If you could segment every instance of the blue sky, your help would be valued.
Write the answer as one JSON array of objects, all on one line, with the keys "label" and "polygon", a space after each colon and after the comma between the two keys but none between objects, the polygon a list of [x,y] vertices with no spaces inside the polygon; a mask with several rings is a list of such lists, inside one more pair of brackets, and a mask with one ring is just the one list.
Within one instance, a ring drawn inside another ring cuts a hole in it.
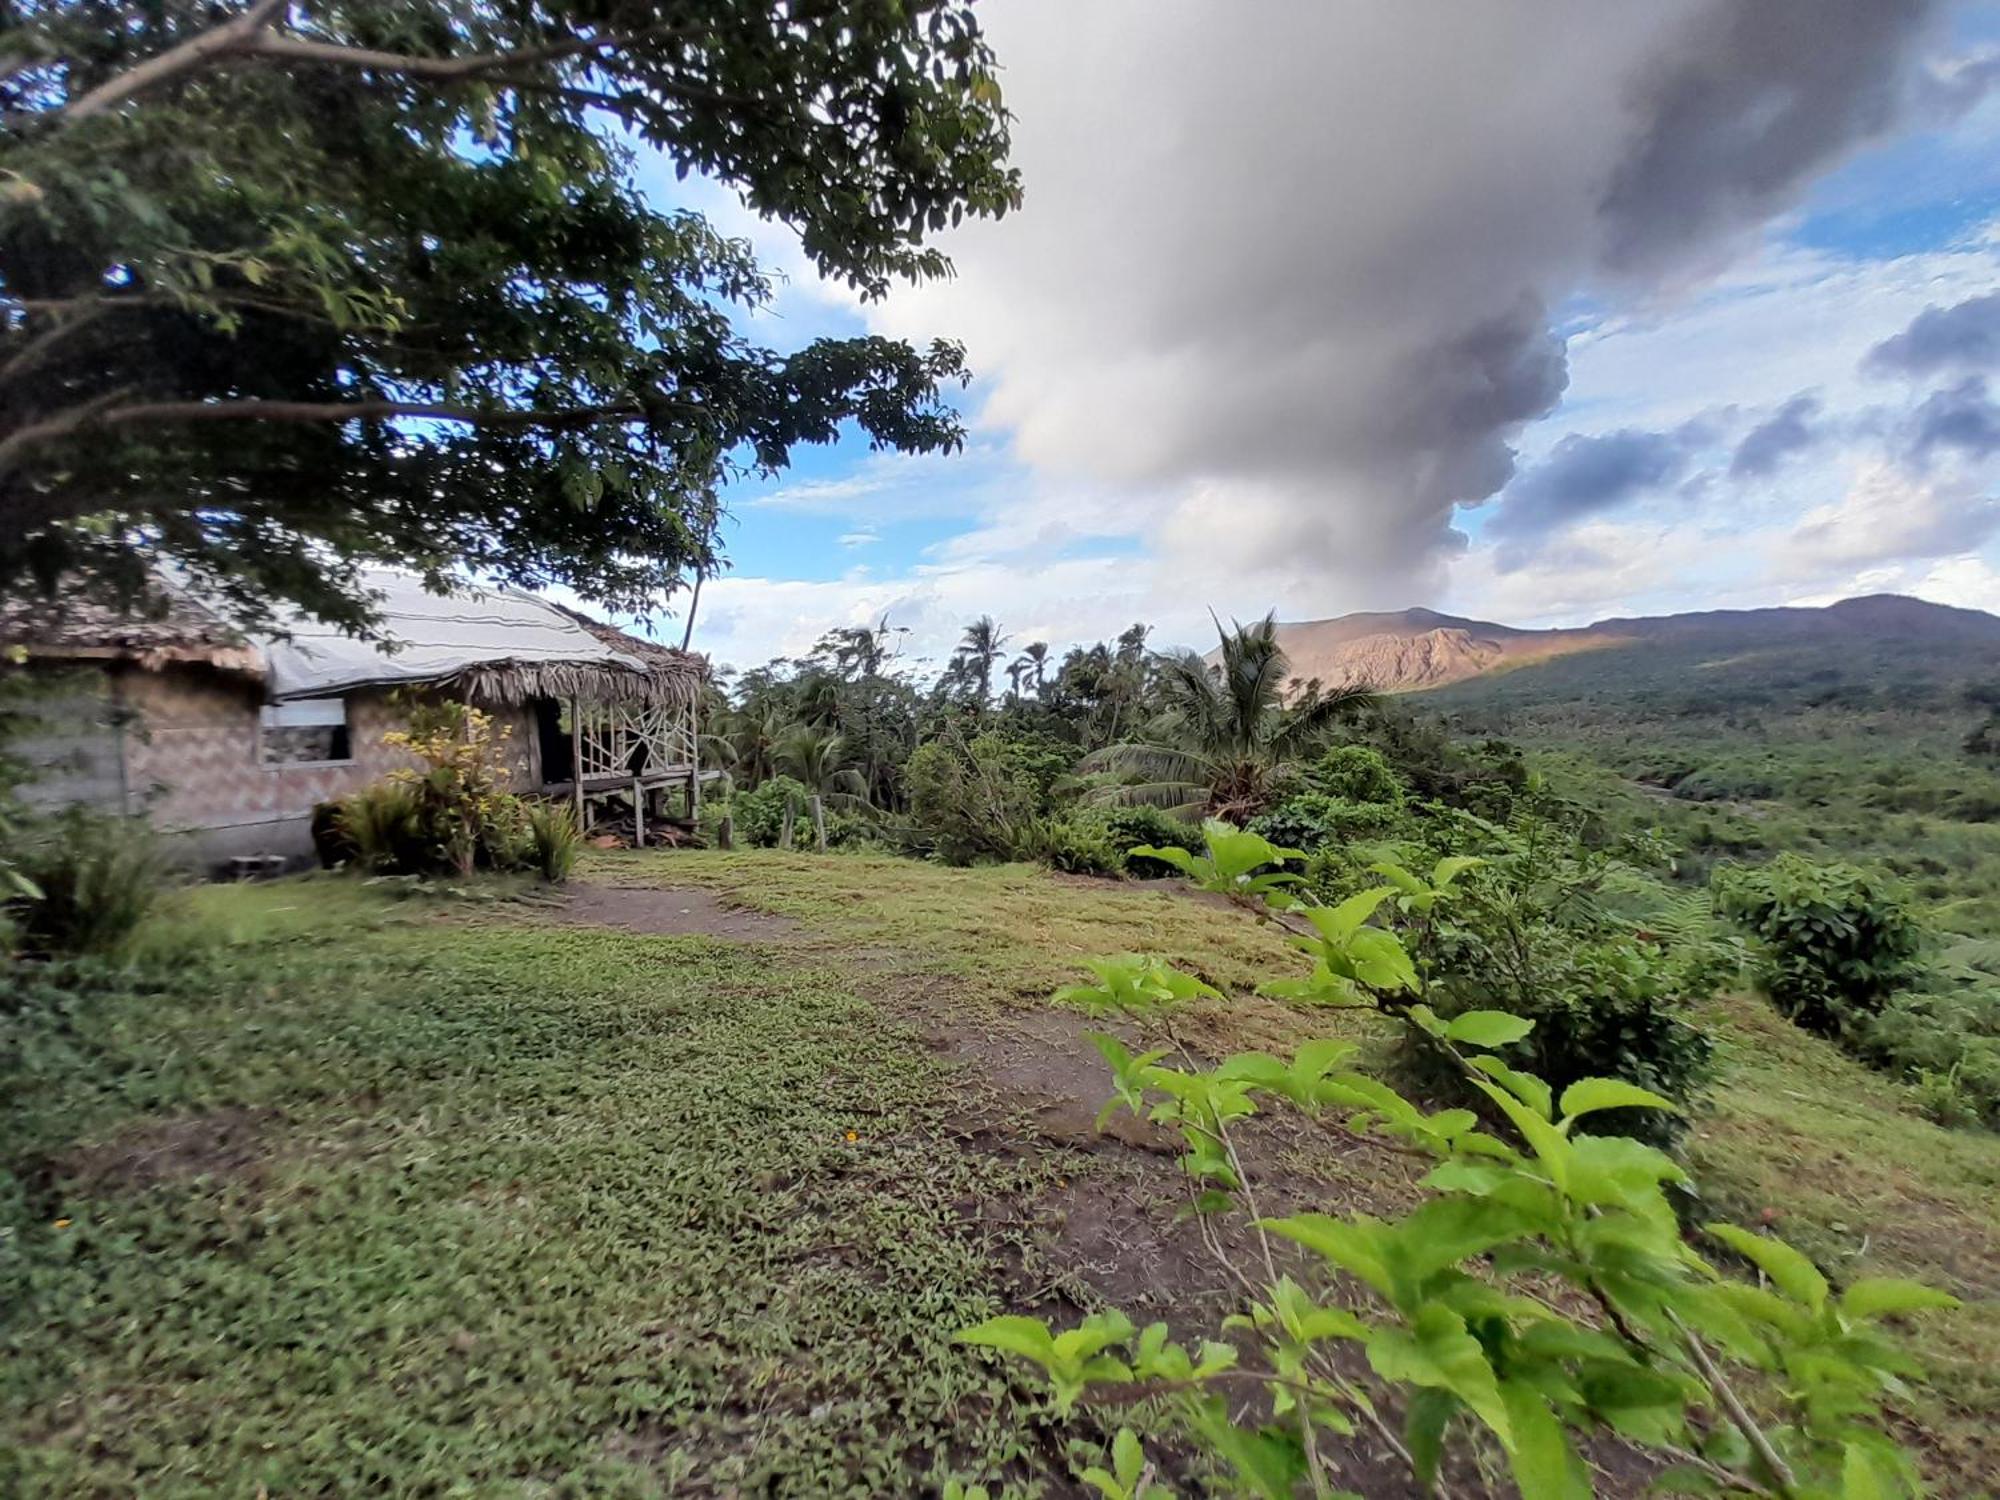
[{"label": "blue sky", "polygon": [[[2000,609],[2000,521],[1978,360],[1890,370],[1869,353],[1931,307],[1948,313],[2000,288],[2000,107],[1985,81],[2000,44],[2000,5],[1940,6],[1898,31],[1857,0],[1799,9],[1801,0],[1687,0],[1644,9],[1494,4],[1467,26],[1430,6],[1275,13],[1218,46],[1203,3],[1130,11],[1118,0],[1082,15],[1045,0],[994,0],[981,7],[1004,68],[1028,202],[1020,213],[945,237],[958,276],[865,306],[813,277],[783,228],[755,221],[723,190],[644,164],[649,191],[751,238],[782,288],[750,330],[777,347],[863,332],[963,338],[979,378],[956,398],[971,431],[966,452],[946,459],[874,454],[857,438],[802,452],[787,474],[729,490],[728,575],[706,590],[695,641],[735,666],[802,649],[826,627],[888,614],[933,659],[972,616],[991,612],[1022,642],[1091,640],[1145,618],[1161,641],[1199,641],[1209,612],[1306,618],[1418,603],[1523,625],[1717,605],[1816,601],[1882,588]],[[1795,74],[1751,77],[1738,27],[1775,26],[1789,3],[1803,20],[1774,54]],[[1691,77],[1717,105],[1693,120],[1677,112]]]}]

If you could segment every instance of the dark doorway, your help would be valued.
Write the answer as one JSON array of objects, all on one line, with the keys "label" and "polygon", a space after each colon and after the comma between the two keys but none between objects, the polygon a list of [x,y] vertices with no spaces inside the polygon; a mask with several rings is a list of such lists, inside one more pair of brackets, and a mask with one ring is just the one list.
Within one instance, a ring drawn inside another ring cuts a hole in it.
[{"label": "dark doorway", "polygon": [[573,745],[565,705],[556,699],[544,697],[534,700],[535,720],[544,784],[568,782],[574,779]]}]

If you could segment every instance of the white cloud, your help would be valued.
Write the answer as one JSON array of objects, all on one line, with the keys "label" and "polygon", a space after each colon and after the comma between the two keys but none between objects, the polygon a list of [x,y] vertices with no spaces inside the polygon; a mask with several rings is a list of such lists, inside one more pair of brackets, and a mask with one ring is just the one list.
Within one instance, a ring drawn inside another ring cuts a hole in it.
[{"label": "white cloud", "polygon": [[1807,511],[1790,534],[1782,564],[1801,571],[1822,571],[1828,568],[1927,559],[1966,552],[1983,543],[2000,525],[2000,502],[1980,496],[1961,482],[1910,471],[1879,459],[1862,465],[1841,501]]},{"label": "white cloud", "polygon": [[966,514],[977,507],[981,491],[994,485],[1005,463],[1000,451],[990,444],[973,444],[960,454],[871,453],[847,473],[829,477],[781,478],[772,489],[734,498],[735,508],[746,512],[773,511],[850,520],[871,527],[897,520]]},{"label": "white cloud", "polygon": [[1904,594],[1955,607],[1992,611],[2000,610],[2000,567],[1992,557],[1970,552],[1957,557],[1865,569],[1842,578],[1833,587],[1821,587],[1787,597],[1783,602],[1802,605],[1823,605],[1859,595],[1883,593]]}]

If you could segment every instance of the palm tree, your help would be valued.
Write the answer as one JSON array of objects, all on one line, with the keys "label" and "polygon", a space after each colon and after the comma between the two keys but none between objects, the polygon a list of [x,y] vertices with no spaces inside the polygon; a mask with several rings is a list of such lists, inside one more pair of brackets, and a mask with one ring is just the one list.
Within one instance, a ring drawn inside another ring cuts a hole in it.
[{"label": "palm tree", "polygon": [[739,709],[732,717],[722,736],[728,747],[727,761],[735,777],[745,789],[754,788],[775,773],[777,749],[786,731],[786,720],[775,707],[767,705],[759,709]]},{"label": "palm tree", "polygon": [[1117,638],[1116,653],[1105,679],[1111,711],[1106,740],[1118,743],[1120,726],[1127,706],[1137,707],[1145,695],[1149,660],[1145,643],[1152,627],[1136,622]]},{"label": "palm tree", "polygon": [[885,613],[874,626],[840,627],[823,636],[819,649],[830,653],[842,675],[865,680],[879,675],[892,654],[892,636],[907,633],[907,627],[892,629]]},{"label": "palm tree", "polygon": [[970,678],[977,683],[981,708],[991,700],[992,675],[1007,638],[990,615],[983,615],[965,629],[958,653]]},{"label": "palm tree", "polygon": [[1034,689],[1038,699],[1044,692],[1049,647],[1046,642],[1037,641],[1027,645],[1014,665],[1026,675],[1031,676]]},{"label": "palm tree", "polygon": [[836,731],[822,731],[800,724],[788,730],[775,749],[776,770],[801,782],[811,793],[820,794],[828,806],[854,810],[869,809],[867,777],[853,767],[845,736]]},{"label": "palm tree", "polygon": [[1004,670],[1009,682],[1009,698],[1018,702],[1021,696],[1021,679],[1031,672],[1031,664],[1023,657],[1010,662]]},{"label": "palm tree", "polygon": [[1359,684],[1324,690],[1288,707],[1283,693],[1290,665],[1277,640],[1274,614],[1250,626],[1218,627],[1219,651],[1213,664],[1189,650],[1160,658],[1155,691],[1163,709],[1140,738],[1094,751],[1081,762],[1081,771],[1121,774],[1134,780],[1094,790],[1088,799],[1101,805],[1154,805],[1191,819],[1205,814],[1242,822],[1266,807],[1280,778],[1323,745],[1338,722],[1379,701],[1375,691]]}]

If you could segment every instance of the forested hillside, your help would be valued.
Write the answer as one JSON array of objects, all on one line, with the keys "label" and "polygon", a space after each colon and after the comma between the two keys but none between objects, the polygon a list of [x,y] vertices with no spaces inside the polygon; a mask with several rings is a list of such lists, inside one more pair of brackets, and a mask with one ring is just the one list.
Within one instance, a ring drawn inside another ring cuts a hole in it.
[{"label": "forested hillside", "polygon": [[1906,878],[1955,931],[2000,933],[2000,618],[1888,597],[1851,601],[1820,611],[1767,610],[1606,622],[1595,629],[1623,634],[1628,642],[1446,687],[1416,700],[1466,735],[1504,737],[1541,752],[1566,753],[1570,767],[1627,819],[1664,821],[1698,861],[1792,850],[1865,857]]}]

